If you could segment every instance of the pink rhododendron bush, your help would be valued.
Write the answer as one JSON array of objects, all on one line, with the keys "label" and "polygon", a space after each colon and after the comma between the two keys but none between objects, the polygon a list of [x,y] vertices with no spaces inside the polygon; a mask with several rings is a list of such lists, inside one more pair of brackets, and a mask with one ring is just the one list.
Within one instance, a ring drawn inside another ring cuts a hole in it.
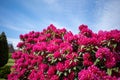
[{"label": "pink rhododendron bush", "polygon": [[50,25],[47,29],[45,29],[41,32],[36,32],[32,31],[26,34],[22,35],[20,35],[21,42],[19,42],[17,46],[20,49],[14,53],[13,53],[12,57],[15,61],[15,63],[11,68],[12,72],[8,75],[8,80],[120,80],[120,30],[102,31],[97,32],[99,33],[95,33],[90,30],[87,25],[83,25],[79,26],[79,30],[80,30],[78,34],[74,34],[70,31],[68,31],[65,29],[57,29],[54,25]]}]

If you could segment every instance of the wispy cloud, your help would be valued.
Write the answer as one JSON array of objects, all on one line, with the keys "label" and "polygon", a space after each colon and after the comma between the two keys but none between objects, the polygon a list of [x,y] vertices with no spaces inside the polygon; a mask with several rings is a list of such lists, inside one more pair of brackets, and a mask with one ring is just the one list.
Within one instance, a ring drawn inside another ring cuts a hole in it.
[{"label": "wispy cloud", "polygon": [[69,31],[72,31],[69,26],[68,26],[65,24],[64,23],[52,20],[46,20],[46,23],[45,21],[43,26],[46,27],[50,25],[51,24],[52,24],[59,29],[65,28],[66,29]]},{"label": "wispy cloud", "polygon": [[44,0],[42,1],[50,5],[58,4],[58,0]]},{"label": "wispy cloud", "polygon": [[14,13],[5,8],[3,9],[2,10],[3,13],[1,13],[6,15],[4,16],[0,15],[0,25],[9,29],[13,30],[14,31],[23,32],[27,32],[32,30],[36,30],[37,28],[37,22],[34,21],[36,20],[33,20],[28,16],[21,12],[16,12]]},{"label": "wispy cloud", "polygon": [[98,21],[97,25],[94,25],[97,27],[96,30],[97,31],[101,29],[102,30],[107,30],[116,29],[120,29],[120,18],[119,13],[120,15],[120,9],[119,4],[120,6],[120,0],[108,0],[110,1],[106,1],[103,3],[104,2],[99,2],[98,5],[103,5],[102,9],[98,9],[98,11],[99,15],[97,16],[98,20],[96,21]]},{"label": "wispy cloud", "polygon": [[62,13],[64,9],[62,5],[61,7],[60,0],[43,0],[43,1],[48,9],[49,10],[54,11],[52,12]]},{"label": "wispy cloud", "polygon": [[[118,0],[97,0],[95,6],[91,6],[96,2],[89,0],[63,0],[65,1],[57,0],[22,0],[18,1],[14,1],[19,5],[17,11],[17,6],[15,10],[12,10],[12,8],[4,8],[3,6],[2,10],[0,7],[2,13],[0,16],[0,24],[10,29],[17,31],[26,33],[27,32],[32,30],[36,30],[40,31],[51,24],[51,23],[58,27],[59,28],[65,27],[67,29],[73,32],[74,33],[78,33],[78,26],[82,24],[86,24],[91,26],[89,27],[95,31],[97,31],[101,29],[103,30],[107,30],[116,28],[119,29],[120,23],[120,15],[119,17],[120,10],[120,6],[119,8],[120,1]],[[94,28],[90,27],[92,26],[96,27]],[[92,21],[96,21],[97,22],[92,22]],[[5,15],[4,17],[4,13],[6,13]],[[94,16],[96,16],[95,18],[94,20]],[[92,7],[97,7],[95,8]]]},{"label": "wispy cloud", "polygon": [[15,38],[8,38],[10,37],[7,38],[8,42],[9,43],[13,44],[14,48],[17,49],[17,45],[19,41],[20,43],[20,40]]},{"label": "wispy cloud", "polygon": [[[0,24],[1,26],[5,27],[14,31],[25,32],[27,32],[33,30],[33,29],[28,28],[24,28],[22,27],[9,24]],[[30,24],[30,26],[31,26],[31,25]]]}]

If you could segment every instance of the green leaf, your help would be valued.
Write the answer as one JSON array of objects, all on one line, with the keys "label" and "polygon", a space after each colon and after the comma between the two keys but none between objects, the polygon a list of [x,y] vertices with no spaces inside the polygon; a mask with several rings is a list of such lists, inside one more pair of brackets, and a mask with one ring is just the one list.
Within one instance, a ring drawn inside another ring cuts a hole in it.
[{"label": "green leaf", "polygon": [[81,47],[81,49],[85,47],[83,44]]},{"label": "green leaf", "polygon": [[116,48],[117,46],[117,44],[113,44],[113,48]]},{"label": "green leaf", "polygon": [[60,61],[63,59],[59,58],[57,59]]},{"label": "green leaf", "polygon": [[107,72],[108,75],[112,75],[112,69],[109,69],[108,67]]},{"label": "green leaf", "polygon": [[78,59],[74,59],[74,62],[80,61]]},{"label": "green leaf", "polygon": [[107,45],[108,46],[110,46],[111,42],[109,41]]},{"label": "green leaf", "polygon": [[67,76],[67,72],[64,72],[64,76]]},{"label": "green leaf", "polygon": [[57,75],[61,76],[62,72],[58,72],[60,73]]},{"label": "green leaf", "polygon": [[80,52],[78,53],[80,57],[83,53],[81,52]]},{"label": "green leaf", "polygon": [[61,76],[62,72],[58,71],[57,72],[58,76]]},{"label": "green leaf", "polygon": [[52,57],[51,64],[56,62],[57,60],[58,59],[54,59],[54,57]]},{"label": "green leaf", "polygon": [[87,51],[90,51],[90,48],[86,48]]},{"label": "green leaf", "polygon": [[54,54],[49,54],[45,57],[49,58],[47,57],[52,57],[53,55]]},{"label": "green leaf", "polygon": [[58,69],[56,74],[60,74],[59,73]]},{"label": "green leaf", "polygon": [[73,70],[77,70],[77,67],[73,67]]},{"label": "green leaf", "polygon": [[71,69],[69,69],[68,71],[70,74],[71,70]]},{"label": "green leaf", "polygon": [[95,66],[99,61],[100,63],[100,59],[98,58],[97,58],[94,63]]},{"label": "green leaf", "polygon": [[97,49],[100,47],[96,46],[94,47]]},{"label": "green leaf", "polygon": [[119,67],[116,67],[111,69],[114,70],[112,71],[119,72]]},{"label": "green leaf", "polygon": [[76,77],[74,80],[78,80]]},{"label": "green leaf", "polygon": [[96,53],[96,51],[94,50],[91,51],[94,53]]},{"label": "green leaf", "polygon": [[41,55],[45,54],[43,53],[45,52],[41,52]]}]

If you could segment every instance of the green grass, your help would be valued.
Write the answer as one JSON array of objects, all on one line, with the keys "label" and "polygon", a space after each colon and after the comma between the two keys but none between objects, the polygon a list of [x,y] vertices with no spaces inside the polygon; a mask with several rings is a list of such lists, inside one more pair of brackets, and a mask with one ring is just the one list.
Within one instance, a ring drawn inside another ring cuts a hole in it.
[{"label": "green grass", "polygon": [[8,61],[9,62],[5,65],[12,66],[14,64],[14,60],[10,58]]},{"label": "green grass", "polygon": [[14,63],[14,61],[11,57],[8,61],[8,63]]},{"label": "green grass", "polygon": [[0,80],[7,80],[3,78],[4,79],[0,78]]},{"label": "green grass", "polygon": [[10,66],[11,66],[15,63],[8,63],[5,65]]},{"label": "green grass", "polygon": [[6,80],[7,79],[7,75],[10,74],[10,67],[14,65],[14,61],[11,57],[11,54],[9,54],[9,58],[8,62],[5,66],[1,67],[0,68],[0,80]]}]

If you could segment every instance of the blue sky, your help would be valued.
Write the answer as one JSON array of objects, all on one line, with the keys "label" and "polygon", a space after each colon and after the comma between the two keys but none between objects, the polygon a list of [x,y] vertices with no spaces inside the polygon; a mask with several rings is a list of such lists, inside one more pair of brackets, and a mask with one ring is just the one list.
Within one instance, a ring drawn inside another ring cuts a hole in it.
[{"label": "blue sky", "polygon": [[89,28],[96,32],[100,30],[104,30],[119,29],[120,31],[120,0],[0,0],[0,32],[4,31],[5,32],[7,36],[8,42],[14,44],[14,48],[19,41],[19,35],[22,34],[28,33],[28,32],[33,30],[36,31],[41,31],[45,28],[51,24],[54,24],[56,27],[61,28],[65,27],[66,29],[71,31],[74,33],[78,33],[78,26],[82,24],[85,24],[89,26]]}]

